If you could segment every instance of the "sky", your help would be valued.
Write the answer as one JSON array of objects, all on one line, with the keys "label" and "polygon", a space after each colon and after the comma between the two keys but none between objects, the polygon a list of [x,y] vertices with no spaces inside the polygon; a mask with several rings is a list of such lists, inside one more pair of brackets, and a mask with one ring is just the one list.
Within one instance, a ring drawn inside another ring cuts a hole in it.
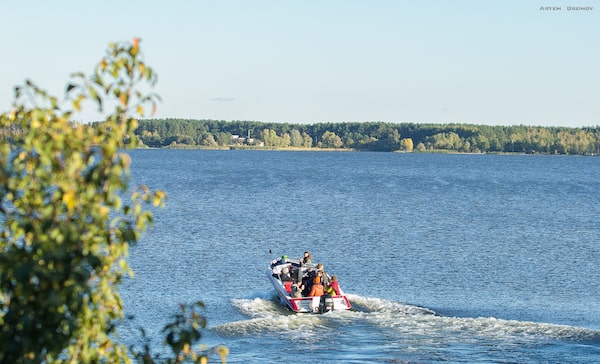
[{"label": "sky", "polygon": [[[169,0],[121,1],[21,0],[0,2],[0,48],[2,52],[0,67],[0,112],[10,111],[14,95],[14,87],[29,79],[56,96],[62,96],[70,74],[80,70],[90,75],[110,43],[141,38],[141,48],[146,61],[158,73],[158,83],[154,89],[162,99],[153,118],[237,120],[288,123],[352,122],[379,121],[395,123],[450,123],[582,127],[600,125],[600,0],[303,0]],[[95,117],[90,113],[79,116],[86,121]]]}]

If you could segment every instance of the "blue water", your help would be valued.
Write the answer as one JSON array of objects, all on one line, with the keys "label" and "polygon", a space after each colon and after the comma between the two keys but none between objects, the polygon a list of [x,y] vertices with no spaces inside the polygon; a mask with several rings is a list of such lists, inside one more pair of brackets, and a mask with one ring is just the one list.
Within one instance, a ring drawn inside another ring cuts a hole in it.
[{"label": "blue water", "polygon": [[[141,243],[131,248],[129,262],[137,275],[121,288],[126,312],[135,316],[132,326],[143,326],[155,338],[178,304],[203,300],[209,324],[202,341],[208,345],[224,344],[230,348],[229,363],[255,363],[317,360],[336,363],[401,362],[557,362],[586,363],[600,360],[600,221],[600,159],[596,157],[406,154],[386,153],[160,150],[133,150],[132,182],[168,192],[166,208],[154,210],[155,224],[143,237]],[[349,293],[355,310],[318,316],[292,314],[281,307],[264,273],[269,261],[282,254],[299,258],[306,249],[312,252],[315,261],[325,263],[326,270],[337,275],[344,290]],[[135,341],[132,331],[124,327],[125,340]]]}]

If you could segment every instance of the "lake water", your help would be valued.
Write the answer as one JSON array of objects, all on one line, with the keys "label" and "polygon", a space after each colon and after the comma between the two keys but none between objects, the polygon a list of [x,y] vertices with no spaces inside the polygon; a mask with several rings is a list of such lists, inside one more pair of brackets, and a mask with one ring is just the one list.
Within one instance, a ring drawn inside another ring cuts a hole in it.
[{"label": "lake water", "polygon": [[[462,155],[325,152],[159,150],[133,150],[132,183],[164,190],[170,195],[165,208],[154,210],[155,224],[131,250],[129,262],[137,275],[121,288],[126,310],[136,320],[124,327],[124,338],[134,341],[131,327],[142,326],[155,338],[179,304],[203,300],[208,323],[202,342],[208,345],[226,345],[230,351],[227,363],[312,362],[353,363],[441,362],[582,363],[600,360],[600,159],[596,157],[509,155]],[[298,259],[306,249],[312,253],[315,262],[323,262],[328,273],[338,275],[341,285],[351,298],[354,310],[317,315],[293,314],[283,308],[265,275],[268,262],[283,254]]]}]

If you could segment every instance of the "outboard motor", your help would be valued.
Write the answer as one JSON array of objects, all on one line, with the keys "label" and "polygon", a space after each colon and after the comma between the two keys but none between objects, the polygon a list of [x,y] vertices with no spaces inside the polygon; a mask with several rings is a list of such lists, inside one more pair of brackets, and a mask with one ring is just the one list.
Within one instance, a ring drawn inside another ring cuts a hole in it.
[{"label": "outboard motor", "polygon": [[319,311],[317,311],[321,314],[326,312],[333,311],[334,307],[333,297],[332,296],[328,294],[325,294],[320,297]]}]

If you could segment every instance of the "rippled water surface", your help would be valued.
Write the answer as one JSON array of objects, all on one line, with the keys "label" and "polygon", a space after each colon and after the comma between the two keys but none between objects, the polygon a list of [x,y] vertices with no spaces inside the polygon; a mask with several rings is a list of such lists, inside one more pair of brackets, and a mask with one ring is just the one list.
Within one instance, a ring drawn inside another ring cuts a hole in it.
[{"label": "rippled water surface", "polygon": [[[600,358],[600,240],[600,158],[582,157],[239,151],[133,150],[132,182],[168,192],[167,207],[154,211],[155,225],[144,235],[140,244],[130,248],[130,264],[137,274],[121,288],[127,312],[135,316],[134,322],[156,337],[179,303],[204,301],[209,324],[202,342],[209,345],[224,344],[230,348],[229,364],[320,360],[335,363],[397,362],[591,362]],[[349,293],[355,310],[318,316],[291,314],[281,306],[264,273],[268,262],[282,254],[299,258],[306,249],[312,252],[315,261],[325,263],[326,270],[337,275],[344,290]]]}]

